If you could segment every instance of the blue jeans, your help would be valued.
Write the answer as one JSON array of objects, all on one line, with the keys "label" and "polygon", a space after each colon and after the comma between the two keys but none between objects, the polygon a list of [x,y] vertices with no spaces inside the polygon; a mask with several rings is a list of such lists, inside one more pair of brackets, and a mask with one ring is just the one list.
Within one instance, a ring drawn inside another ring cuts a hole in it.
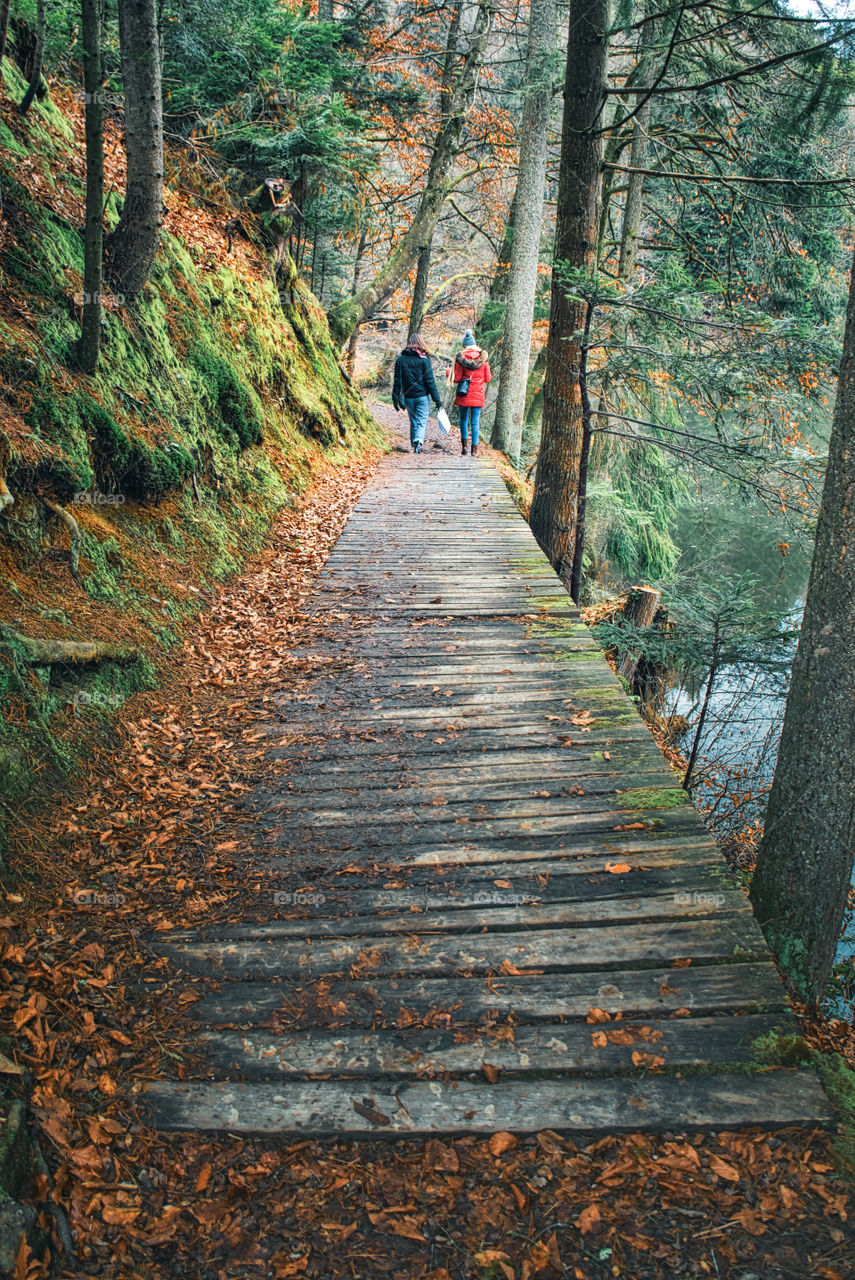
[{"label": "blue jeans", "polygon": [[411,445],[418,443],[424,443],[429,416],[430,400],[428,396],[405,398],[405,403],[409,418]]},{"label": "blue jeans", "polygon": [[471,422],[472,447],[476,447],[479,442],[479,429],[482,406],[459,406],[460,414],[460,426],[461,438],[464,442],[467,438],[468,427]]}]

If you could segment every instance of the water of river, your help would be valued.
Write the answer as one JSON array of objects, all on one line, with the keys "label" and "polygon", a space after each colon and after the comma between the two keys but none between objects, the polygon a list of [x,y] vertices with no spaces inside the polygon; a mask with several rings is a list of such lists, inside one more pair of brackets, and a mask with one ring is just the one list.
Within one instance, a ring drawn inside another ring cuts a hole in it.
[{"label": "water of river", "polygon": [[[811,546],[808,536],[795,536],[785,528],[781,518],[766,515],[754,505],[699,495],[698,504],[681,512],[676,537],[682,552],[680,570],[697,576],[701,582],[712,584],[723,577],[752,573],[756,578],[756,599],[761,609],[783,614],[796,626],[802,613],[809,575]],[[787,661],[770,666],[758,665],[720,670],[699,748],[709,767],[719,764],[735,774],[734,787],[754,788],[760,796],[773,774],[789,681],[789,667]],[[698,717],[698,690],[674,690],[671,705],[677,713],[691,719]],[[855,921],[841,940],[839,959],[855,954]],[[748,821],[762,814],[762,797],[754,812],[744,814]],[[782,543],[790,543],[783,555]],[[685,740],[692,742],[692,730]]]}]

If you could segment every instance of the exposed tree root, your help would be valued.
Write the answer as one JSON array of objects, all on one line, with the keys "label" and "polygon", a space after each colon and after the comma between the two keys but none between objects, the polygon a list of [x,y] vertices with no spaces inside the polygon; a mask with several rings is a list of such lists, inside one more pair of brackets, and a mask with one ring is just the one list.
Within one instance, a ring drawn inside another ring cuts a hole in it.
[{"label": "exposed tree root", "polygon": [[61,505],[46,498],[42,498],[44,505],[59,518],[69,531],[70,535],[70,543],[69,556],[71,571],[75,579],[78,577],[80,548],[82,539],[80,527],[74,517]]},{"label": "exposed tree root", "polygon": [[74,641],[28,637],[12,631],[12,636],[22,650],[25,661],[32,666],[47,666],[55,664],[83,665],[108,661],[123,665],[129,665],[139,660],[143,654],[137,646],[126,646],[94,641]]}]

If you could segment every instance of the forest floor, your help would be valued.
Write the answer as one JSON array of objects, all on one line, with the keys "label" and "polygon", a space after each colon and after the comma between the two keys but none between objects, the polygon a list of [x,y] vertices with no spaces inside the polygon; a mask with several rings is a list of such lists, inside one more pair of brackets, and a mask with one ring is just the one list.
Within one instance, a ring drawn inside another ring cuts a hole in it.
[{"label": "forest floor", "polygon": [[[415,1280],[668,1278],[707,1276],[737,1280],[843,1280],[852,1274],[855,1194],[827,1133],[796,1130],[609,1136],[593,1141],[543,1133],[403,1141],[246,1139],[152,1132],[138,1103],[144,1082],[191,1069],[194,1051],[182,1008],[186,985],[146,946],[146,935],[226,913],[237,892],[230,857],[241,839],[239,796],[263,782],[271,766],[263,731],[265,715],[286,677],[294,690],[305,676],[291,646],[317,626],[306,606],[311,586],[377,461],[375,455],[323,474],[298,510],[281,515],[264,550],[192,626],[162,688],[136,696],[116,725],[115,739],[92,759],[90,773],[17,834],[17,860],[38,873],[9,891],[0,930],[4,1013],[14,1028],[0,1070],[25,1069],[50,1178],[40,1174],[32,1195],[50,1232],[49,1198],[68,1216],[77,1270],[56,1246],[53,1262],[21,1255],[16,1280],[52,1275],[103,1278],[246,1280],[250,1277],[397,1277]],[[373,406],[383,425],[400,431],[401,419],[386,406]]]}]

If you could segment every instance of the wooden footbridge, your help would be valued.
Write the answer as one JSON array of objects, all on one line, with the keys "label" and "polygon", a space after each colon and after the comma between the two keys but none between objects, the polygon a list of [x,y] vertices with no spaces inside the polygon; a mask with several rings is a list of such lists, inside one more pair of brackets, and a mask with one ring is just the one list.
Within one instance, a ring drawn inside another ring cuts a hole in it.
[{"label": "wooden footbridge", "polygon": [[829,1112],[818,1080],[808,1071],[759,1068],[755,1042],[778,1028],[794,1029],[781,983],[748,905],[616,676],[612,673],[488,461],[431,453],[385,460],[326,564],[311,603],[322,636],[302,653],[314,673],[297,694],[282,692],[271,741],[293,733],[276,786],[259,792],[248,869],[271,885],[267,920],[157,938],[154,945],[190,973],[209,978],[193,1013],[205,1066],[198,1079],[158,1081],[147,1090],[147,1104],[160,1128],[238,1133],[403,1135],[428,1132],[656,1130],[822,1122]]}]

